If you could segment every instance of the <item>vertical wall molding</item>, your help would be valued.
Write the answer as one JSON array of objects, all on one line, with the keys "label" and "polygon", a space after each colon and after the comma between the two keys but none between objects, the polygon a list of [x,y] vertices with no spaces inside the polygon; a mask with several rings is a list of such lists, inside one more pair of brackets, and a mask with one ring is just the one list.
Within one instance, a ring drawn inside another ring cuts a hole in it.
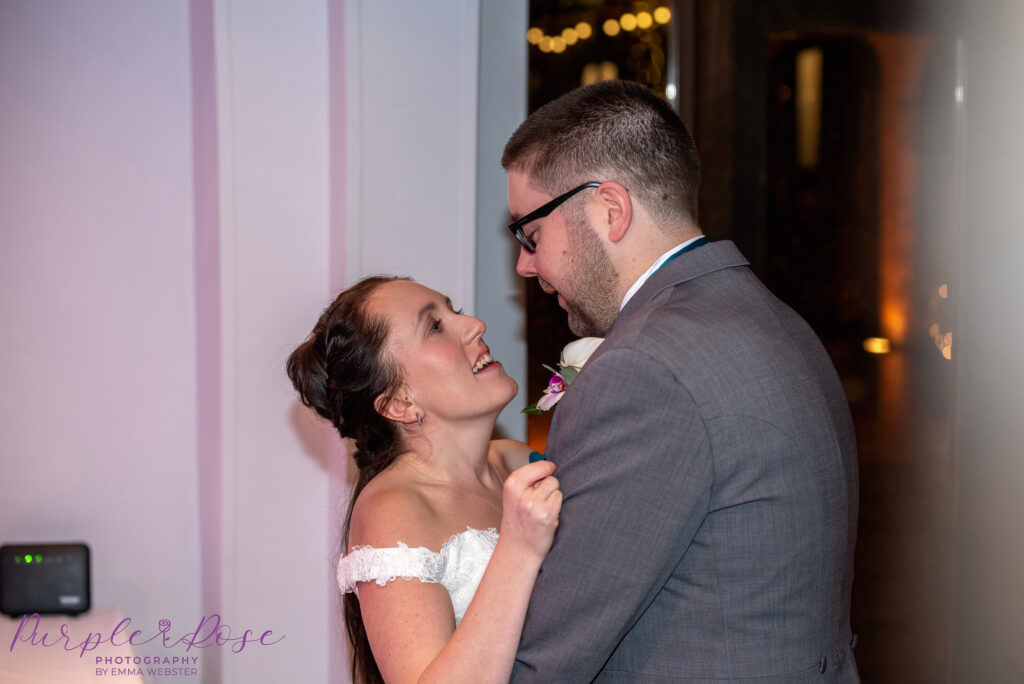
[{"label": "vertical wall molding", "polygon": [[527,365],[525,280],[514,271],[520,249],[506,229],[508,221],[507,177],[500,165],[501,154],[508,139],[527,114],[527,3],[502,0],[482,0],[480,14],[479,67],[476,188],[477,196],[476,228],[475,309],[488,325],[486,339],[494,357],[502,363],[507,373],[519,382],[518,394],[499,416],[498,429],[503,436],[526,441],[526,416],[520,412],[526,405]]},{"label": "vertical wall molding", "polygon": [[474,305],[476,214],[476,148],[480,0],[461,0],[443,3],[396,2],[383,3],[366,0],[348,0],[344,9],[346,129],[346,280],[350,283],[369,274],[392,273],[410,276],[451,296],[455,303],[472,312]]},{"label": "vertical wall molding", "polygon": [[325,0],[298,0],[286,4],[267,0],[214,0],[220,215],[222,530],[221,618],[233,629],[271,630],[284,639],[278,644],[223,656],[223,682],[286,681],[327,682],[329,613],[335,606],[323,596],[331,571],[328,524],[329,467],[322,422],[302,407],[284,372],[287,355],[308,333],[329,291],[330,231],[329,215],[328,14]]},{"label": "vertical wall molding", "polygon": [[[202,615],[220,613],[222,609],[222,548],[223,544],[222,493],[222,442],[220,238],[216,84],[216,54],[213,0],[190,0],[190,33],[192,90],[193,190],[196,334],[196,394],[195,403],[197,434],[196,444],[200,557],[200,598]],[[203,682],[221,682],[221,652],[212,648],[201,662]]]}]

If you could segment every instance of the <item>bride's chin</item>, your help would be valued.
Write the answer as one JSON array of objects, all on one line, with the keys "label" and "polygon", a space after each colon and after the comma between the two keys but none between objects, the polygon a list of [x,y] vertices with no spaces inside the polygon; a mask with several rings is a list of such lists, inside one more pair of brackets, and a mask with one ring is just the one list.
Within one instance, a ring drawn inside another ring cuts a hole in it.
[{"label": "bride's chin", "polygon": [[518,384],[511,377],[507,377],[507,391],[495,408],[494,413],[495,417],[511,403],[515,398],[518,391]]},{"label": "bride's chin", "polygon": [[509,376],[506,376],[508,380],[510,387],[510,393],[504,403],[503,408],[509,404],[510,402],[514,400],[518,392],[518,383],[513,379]]}]

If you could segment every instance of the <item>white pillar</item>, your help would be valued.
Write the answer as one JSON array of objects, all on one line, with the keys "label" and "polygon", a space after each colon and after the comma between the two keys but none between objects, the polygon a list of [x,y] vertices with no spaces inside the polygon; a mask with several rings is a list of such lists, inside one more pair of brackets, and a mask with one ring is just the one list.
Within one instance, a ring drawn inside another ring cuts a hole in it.
[{"label": "white pillar", "polygon": [[270,629],[286,638],[277,645],[223,655],[224,682],[322,682],[328,680],[328,613],[336,607],[323,596],[332,561],[327,524],[328,470],[318,436],[321,427],[299,404],[283,370],[288,353],[307,335],[315,319],[316,303],[324,303],[329,289],[328,143],[328,20],[325,0],[215,0],[221,247],[223,410],[223,615],[233,628]]},{"label": "white pillar", "polygon": [[455,306],[474,312],[477,77],[479,20],[479,0],[451,0],[444,2],[349,0],[345,5],[347,204],[345,233],[347,282],[378,273],[407,275],[450,296]]},{"label": "white pillar", "polygon": [[507,230],[508,214],[506,174],[499,163],[506,142],[527,114],[527,74],[528,60],[526,40],[528,5],[525,1],[483,0],[481,4],[477,172],[476,312],[488,324],[487,341],[495,358],[501,361],[507,373],[519,382],[519,393],[499,417],[498,428],[504,437],[526,440],[526,420],[521,411],[526,405],[527,370],[525,281],[514,272],[519,247]]}]

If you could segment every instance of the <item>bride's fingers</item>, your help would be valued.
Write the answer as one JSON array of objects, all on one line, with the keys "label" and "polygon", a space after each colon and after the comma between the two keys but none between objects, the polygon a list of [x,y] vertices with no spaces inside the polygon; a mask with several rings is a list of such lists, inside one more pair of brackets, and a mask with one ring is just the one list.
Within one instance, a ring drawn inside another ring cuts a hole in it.
[{"label": "bride's fingers", "polygon": [[525,465],[513,471],[508,477],[505,482],[505,488],[514,492],[518,493],[527,487],[533,485],[551,475],[555,470],[555,464],[550,461],[537,461],[537,462]]},{"label": "bride's fingers", "polygon": [[554,476],[549,476],[533,484],[536,495],[542,501],[548,498],[550,494],[559,489],[560,483]]},{"label": "bride's fingers", "polygon": [[534,519],[546,525],[556,523],[561,508],[562,494],[558,487],[557,479],[547,478],[539,484],[529,496],[530,500],[524,502],[526,508]]},{"label": "bride's fingers", "polygon": [[539,508],[533,512],[539,516],[544,524],[554,527],[558,525],[562,501],[562,492],[556,489],[543,499]]},{"label": "bride's fingers", "polygon": [[549,497],[549,501],[553,507],[555,518],[555,524],[557,525],[563,498],[563,494],[561,490],[557,490]]}]

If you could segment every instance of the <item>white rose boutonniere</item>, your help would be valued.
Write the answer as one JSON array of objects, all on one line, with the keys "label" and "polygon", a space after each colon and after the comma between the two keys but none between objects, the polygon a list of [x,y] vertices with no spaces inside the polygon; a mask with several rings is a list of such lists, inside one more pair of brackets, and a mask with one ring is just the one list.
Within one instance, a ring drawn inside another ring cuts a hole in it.
[{"label": "white rose boutonniere", "polygon": [[544,368],[552,372],[552,376],[540,399],[522,411],[528,414],[542,414],[553,408],[560,400],[588,359],[604,340],[597,337],[586,337],[574,341],[565,346],[561,354],[557,370],[545,364]]}]

